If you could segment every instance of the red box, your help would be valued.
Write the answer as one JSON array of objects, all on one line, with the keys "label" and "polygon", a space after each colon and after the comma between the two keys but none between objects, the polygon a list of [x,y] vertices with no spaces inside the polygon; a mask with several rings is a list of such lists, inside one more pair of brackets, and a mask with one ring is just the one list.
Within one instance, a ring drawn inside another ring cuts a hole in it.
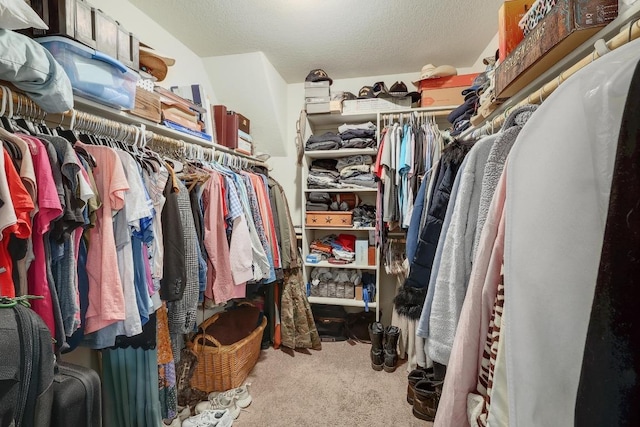
[{"label": "red box", "polygon": [[447,88],[462,87],[466,88],[471,86],[474,80],[480,73],[471,73],[473,74],[468,74],[445,77],[431,79],[427,79],[420,81],[419,88],[420,92],[426,89],[436,89]]},{"label": "red box", "polygon": [[502,63],[507,56],[524,38],[524,33],[518,24],[521,19],[531,7],[535,0],[506,0],[500,8],[498,17],[499,58]]}]

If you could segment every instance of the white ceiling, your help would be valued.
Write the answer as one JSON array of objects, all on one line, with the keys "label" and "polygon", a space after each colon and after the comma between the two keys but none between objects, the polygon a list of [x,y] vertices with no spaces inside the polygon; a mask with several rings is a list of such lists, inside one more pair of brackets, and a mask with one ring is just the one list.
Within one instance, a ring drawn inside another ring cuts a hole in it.
[{"label": "white ceiling", "polygon": [[497,11],[503,0],[190,0],[131,0],[132,3],[165,28],[201,57],[206,57],[262,51],[288,84],[302,82],[310,69],[323,68],[333,79],[419,72],[422,66],[428,63],[436,65],[449,64],[459,68],[472,66],[497,31]]}]

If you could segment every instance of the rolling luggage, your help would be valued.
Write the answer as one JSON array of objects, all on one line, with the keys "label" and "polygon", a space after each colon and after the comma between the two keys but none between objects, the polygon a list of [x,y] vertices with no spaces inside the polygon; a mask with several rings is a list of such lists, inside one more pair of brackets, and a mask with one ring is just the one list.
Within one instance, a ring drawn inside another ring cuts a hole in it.
[{"label": "rolling luggage", "polygon": [[49,426],[53,393],[54,361],[53,344],[50,332],[42,320],[35,312],[12,299],[1,297],[0,302],[0,370],[0,427],[14,426],[19,427],[44,427]]},{"label": "rolling luggage", "polygon": [[51,417],[51,427],[85,426],[90,427],[98,427],[102,426],[101,401],[101,383],[98,374],[93,369],[59,361],[53,384],[54,393]]}]

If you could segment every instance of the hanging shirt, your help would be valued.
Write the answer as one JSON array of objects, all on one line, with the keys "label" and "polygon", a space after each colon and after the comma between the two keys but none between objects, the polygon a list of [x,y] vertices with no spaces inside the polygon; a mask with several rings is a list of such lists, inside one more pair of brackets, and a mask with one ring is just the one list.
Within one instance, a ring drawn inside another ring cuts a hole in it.
[{"label": "hanging shirt", "polygon": [[87,315],[85,332],[90,333],[116,322],[126,318],[123,288],[118,270],[117,255],[113,230],[113,215],[124,206],[125,192],[130,188],[119,158],[115,151],[108,147],[87,145],[77,141],[76,146],[83,148],[96,159],[97,166],[94,170],[94,177],[103,203],[97,212],[97,218],[96,227],[89,230],[89,244],[87,262],[87,270],[89,277],[89,304]]},{"label": "hanging shirt", "polygon": [[3,160],[4,172],[5,180],[0,179],[0,181],[5,181],[10,193],[9,197],[4,199],[5,203],[2,207],[3,210],[12,209],[16,219],[14,223],[2,230],[0,245],[0,295],[14,297],[15,295],[15,289],[12,274],[13,263],[8,248],[10,238],[8,237],[12,234],[21,239],[25,239],[31,235],[31,229],[30,212],[34,209],[34,205],[30,195],[22,183],[18,173],[11,162],[11,158],[5,149],[3,149]]}]

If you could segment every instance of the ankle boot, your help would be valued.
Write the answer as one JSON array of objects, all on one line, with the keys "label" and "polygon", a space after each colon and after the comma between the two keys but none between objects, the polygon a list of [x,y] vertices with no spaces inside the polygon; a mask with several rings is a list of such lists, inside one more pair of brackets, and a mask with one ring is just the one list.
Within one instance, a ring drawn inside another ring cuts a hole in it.
[{"label": "ankle boot", "polygon": [[384,365],[383,367],[386,372],[394,372],[396,368],[398,357],[397,346],[400,330],[397,326],[388,326],[384,332]]},{"label": "ankle boot", "polygon": [[427,379],[433,381],[434,379],[433,372],[433,368],[429,368],[427,369],[419,367],[408,374],[407,398],[407,402],[411,405],[413,405],[415,392],[415,387],[416,383],[424,379]]},{"label": "ankle boot", "polygon": [[416,383],[414,391],[414,399],[412,412],[415,417],[427,421],[434,421],[436,414],[440,397],[441,396],[443,383],[441,382],[435,382],[429,379],[424,379]]},{"label": "ankle boot", "polygon": [[383,342],[384,328],[382,323],[376,322],[369,325],[369,334],[371,342],[371,349],[370,353],[371,359],[371,365],[374,370],[379,371],[383,369],[384,360],[383,353]]}]

